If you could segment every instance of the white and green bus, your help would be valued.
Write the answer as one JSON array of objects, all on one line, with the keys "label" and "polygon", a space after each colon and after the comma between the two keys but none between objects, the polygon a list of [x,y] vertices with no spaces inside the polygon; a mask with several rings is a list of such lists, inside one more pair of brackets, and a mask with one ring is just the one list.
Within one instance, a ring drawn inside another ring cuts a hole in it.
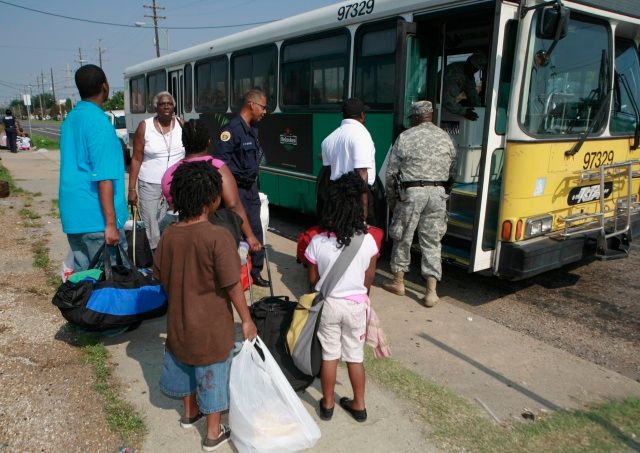
[{"label": "white and green bus", "polygon": [[[593,254],[603,257],[625,256],[631,237],[640,234],[638,203],[640,160],[640,68],[638,49],[640,34],[640,9],[638,0],[511,1],[493,0],[356,0],[346,1],[230,35],[127,68],[125,72],[125,103],[128,132],[132,135],[138,122],[152,114],[151,100],[158,91],[169,90],[177,100],[176,113],[186,119],[201,118],[209,123],[213,135],[239,109],[243,93],[256,86],[267,94],[269,113],[258,127],[267,159],[261,167],[260,186],[273,204],[313,214],[316,204],[316,178],[321,168],[320,143],[341,121],[341,102],[356,96],[372,107],[365,120],[376,146],[376,167],[383,180],[386,157],[395,137],[407,126],[406,113],[411,102],[424,99],[432,101],[436,107],[435,121],[452,135],[459,152],[457,176],[450,199],[448,232],[443,241],[443,257],[472,271],[486,271],[509,278],[525,278]],[[440,109],[443,66],[465,59],[478,50],[488,55],[489,65],[475,75],[482,105],[475,108],[480,117],[475,123]]]}]

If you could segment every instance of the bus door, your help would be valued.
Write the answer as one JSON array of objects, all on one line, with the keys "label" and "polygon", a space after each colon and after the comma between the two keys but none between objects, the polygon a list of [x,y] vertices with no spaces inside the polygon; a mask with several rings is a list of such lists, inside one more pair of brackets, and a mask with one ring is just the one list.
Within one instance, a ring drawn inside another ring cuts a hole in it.
[{"label": "bus door", "polygon": [[182,88],[183,86],[183,70],[182,69],[169,72],[168,91],[171,93],[175,100],[176,105],[175,106],[174,111],[177,116],[181,118],[184,116],[184,109]]},{"label": "bus door", "polygon": [[492,268],[496,245],[499,238],[498,229],[504,151],[506,140],[507,108],[511,91],[514,54],[518,37],[518,7],[497,1],[493,26],[493,33],[488,60],[488,72],[486,92],[486,111],[484,124],[483,143],[478,168],[478,182],[475,215],[473,224],[469,271],[476,272]]}]

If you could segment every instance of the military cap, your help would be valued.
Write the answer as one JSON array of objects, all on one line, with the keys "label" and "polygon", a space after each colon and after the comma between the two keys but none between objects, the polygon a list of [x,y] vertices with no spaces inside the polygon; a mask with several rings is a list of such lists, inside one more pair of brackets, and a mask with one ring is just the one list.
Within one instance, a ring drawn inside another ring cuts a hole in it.
[{"label": "military cap", "polygon": [[487,65],[488,60],[484,52],[480,51],[476,51],[478,52],[473,53],[468,59],[469,62],[475,66],[475,68],[479,69]]},{"label": "military cap", "polygon": [[411,104],[409,116],[423,116],[433,112],[432,102],[424,100],[422,101],[418,101]]}]

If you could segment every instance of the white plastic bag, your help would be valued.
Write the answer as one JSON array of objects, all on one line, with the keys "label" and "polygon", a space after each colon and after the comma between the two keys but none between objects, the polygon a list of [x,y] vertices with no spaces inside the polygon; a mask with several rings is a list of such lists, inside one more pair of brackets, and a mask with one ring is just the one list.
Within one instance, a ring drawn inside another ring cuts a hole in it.
[{"label": "white plastic bag", "polygon": [[263,231],[263,243],[265,244],[267,243],[266,238],[267,233],[270,219],[269,214],[269,201],[267,195],[259,191],[259,197],[261,206],[260,209],[260,218]]},{"label": "white plastic bag", "polygon": [[72,250],[69,250],[66,256],[61,265],[60,274],[62,281],[65,282],[68,280],[69,276],[75,272],[75,258]]},{"label": "white plastic bag", "polygon": [[[313,447],[321,435],[319,427],[308,413],[263,342],[258,337],[253,341],[245,340],[241,350],[233,359],[230,372],[230,399],[229,422],[231,430],[231,438],[240,453],[283,453],[296,452]],[[255,346],[259,347],[265,356],[264,361]]]}]

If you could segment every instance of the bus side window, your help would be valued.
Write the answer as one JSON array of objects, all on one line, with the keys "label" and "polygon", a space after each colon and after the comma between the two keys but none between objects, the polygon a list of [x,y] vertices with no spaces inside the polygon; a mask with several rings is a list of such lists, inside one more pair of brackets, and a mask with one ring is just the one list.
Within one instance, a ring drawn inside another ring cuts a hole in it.
[{"label": "bus side window", "polygon": [[330,33],[290,42],[285,42],[282,47],[281,90],[283,107],[303,109],[312,107],[337,110],[346,97],[349,50],[349,35],[347,30],[341,29]]},{"label": "bus side window", "polygon": [[146,103],[145,94],[145,76],[141,74],[141,76],[130,79],[130,107],[131,113],[144,113],[146,109],[145,108]]},{"label": "bus side window", "polygon": [[394,105],[396,75],[395,66],[396,21],[379,24],[366,25],[359,28],[356,35],[355,64],[354,96],[359,98],[373,109],[382,110],[392,110]]},{"label": "bus side window", "polygon": [[167,89],[166,71],[164,69],[162,70],[156,71],[147,75],[147,112],[151,113],[155,113],[155,108],[153,105],[153,99],[156,94]]},{"label": "bus side window", "polygon": [[228,65],[227,56],[222,56],[196,62],[195,69],[195,107],[197,112],[226,112],[228,104],[227,93],[228,82],[227,78],[228,70]]},{"label": "bus side window", "polygon": [[235,112],[240,109],[243,99],[244,94],[251,89],[260,89],[265,93],[267,100],[267,108],[269,112],[275,110],[277,98],[276,96],[277,84],[277,64],[278,58],[276,45],[269,45],[235,53],[231,57],[232,98],[231,100],[232,108]]}]

